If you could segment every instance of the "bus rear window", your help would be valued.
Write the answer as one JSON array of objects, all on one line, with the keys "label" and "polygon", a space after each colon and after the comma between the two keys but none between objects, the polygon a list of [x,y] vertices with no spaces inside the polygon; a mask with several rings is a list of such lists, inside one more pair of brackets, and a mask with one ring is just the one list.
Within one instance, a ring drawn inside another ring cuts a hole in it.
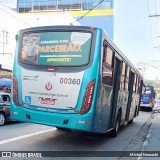
[{"label": "bus rear window", "polygon": [[151,93],[151,88],[150,87],[146,87],[146,90],[145,95],[150,95]]},{"label": "bus rear window", "polygon": [[81,32],[45,32],[35,33],[31,32],[33,33],[25,33],[23,34],[22,43],[21,56],[20,54],[21,60],[21,62],[28,64],[36,65],[51,66],[80,66],[87,65],[89,62],[91,43],[92,34],[91,33]]}]

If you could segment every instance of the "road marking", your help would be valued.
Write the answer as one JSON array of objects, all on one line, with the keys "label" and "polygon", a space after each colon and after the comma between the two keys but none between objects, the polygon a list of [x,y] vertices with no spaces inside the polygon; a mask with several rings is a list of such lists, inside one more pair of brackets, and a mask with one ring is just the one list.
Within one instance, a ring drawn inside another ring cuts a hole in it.
[{"label": "road marking", "polygon": [[21,136],[13,138],[0,141],[0,145],[8,143],[22,139],[30,137],[41,134],[49,132],[56,130],[56,128],[53,128],[46,130],[33,133]]}]

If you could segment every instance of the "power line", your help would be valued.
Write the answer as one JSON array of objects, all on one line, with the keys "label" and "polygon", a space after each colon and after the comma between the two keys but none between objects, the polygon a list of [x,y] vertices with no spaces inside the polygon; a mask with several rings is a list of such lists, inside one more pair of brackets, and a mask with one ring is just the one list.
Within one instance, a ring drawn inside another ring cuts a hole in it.
[{"label": "power line", "polygon": [[147,17],[159,17],[160,15],[156,14],[154,15],[150,15]]},{"label": "power line", "polygon": [[[143,61],[138,61],[134,63],[141,64],[146,64],[151,66],[155,68],[159,67],[160,66],[156,66],[159,65],[160,60],[147,60]],[[159,64],[157,64],[157,63],[158,63]],[[159,69],[160,69],[160,68],[159,68]]]},{"label": "power line", "polygon": [[160,48],[160,46],[155,46],[157,47],[153,47],[156,48]]},{"label": "power line", "polygon": [[[153,46],[155,46],[154,41],[152,30],[152,24],[150,18],[149,20],[150,28],[150,32],[152,39]],[[149,0],[147,0],[147,3],[148,13],[150,17],[150,11],[149,4]]]},{"label": "power line", "polygon": [[105,0],[103,0],[101,1],[91,9],[78,19],[72,23],[73,25],[76,21],[77,22],[80,20],[93,10]]},{"label": "power line", "polygon": [[147,63],[146,64],[156,69],[160,70],[160,69],[157,65],[157,67]]},{"label": "power line", "polygon": [[[155,30],[157,36],[158,34],[158,26],[157,17],[156,19],[156,23],[155,21],[156,25],[156,32]],[[155,12],[157,15],[157,9],[156,8],[157,4],[157,0],[155,0]],[[156,38],[156,44],[158,44],[158,40]]]}]

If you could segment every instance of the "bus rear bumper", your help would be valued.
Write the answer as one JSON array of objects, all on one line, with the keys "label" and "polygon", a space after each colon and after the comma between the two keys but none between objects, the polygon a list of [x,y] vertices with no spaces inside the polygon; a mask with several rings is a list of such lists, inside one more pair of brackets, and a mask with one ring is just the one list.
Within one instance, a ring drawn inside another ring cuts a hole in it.
[{"label": "bus rear bumper", "polygon": [[151,104],[140,104],[140,107],[145,107],[152,108],[153,106],[152,102]]},{"label": "bus rear bumper", "polygon": [[12,105],[12,108],[15,108],[13,113],[13,111],[12,110],[11,119],[12,119],[20,121],[35,123],[47,125],[61,128],[65,128],[69,129],[86,131],[90,132],[94,132],[92,130],[92,121],[93,115],[91,114],[82,115],[78,113],[64,113],[46,112],[34,110],[29,109],[21,107],[17,107]]}]

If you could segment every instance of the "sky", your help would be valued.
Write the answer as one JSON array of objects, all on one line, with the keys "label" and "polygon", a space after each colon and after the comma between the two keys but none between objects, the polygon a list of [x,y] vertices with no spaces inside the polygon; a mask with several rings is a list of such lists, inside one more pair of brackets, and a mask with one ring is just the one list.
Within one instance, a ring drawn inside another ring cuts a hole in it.
[{"label": "sky", "polygon": [[149,17],[149,15],[159,15],[160,13],[160,1],[158,0],[115,0],[114,3],[114,41],[116,44],[128,58],[131,62],[136,63],[141,63],[146,69],[146,78],[151,79],[155,79],[155,77],[159,77],[160,69],[153,69],[159,65],[160,66],[160,61],[158,65],[158,60],[160,60],[160,49],[160,48],[156,48],[154,47],[160,46],[160,38],[156,38],[160,35],[160,17]]}]

